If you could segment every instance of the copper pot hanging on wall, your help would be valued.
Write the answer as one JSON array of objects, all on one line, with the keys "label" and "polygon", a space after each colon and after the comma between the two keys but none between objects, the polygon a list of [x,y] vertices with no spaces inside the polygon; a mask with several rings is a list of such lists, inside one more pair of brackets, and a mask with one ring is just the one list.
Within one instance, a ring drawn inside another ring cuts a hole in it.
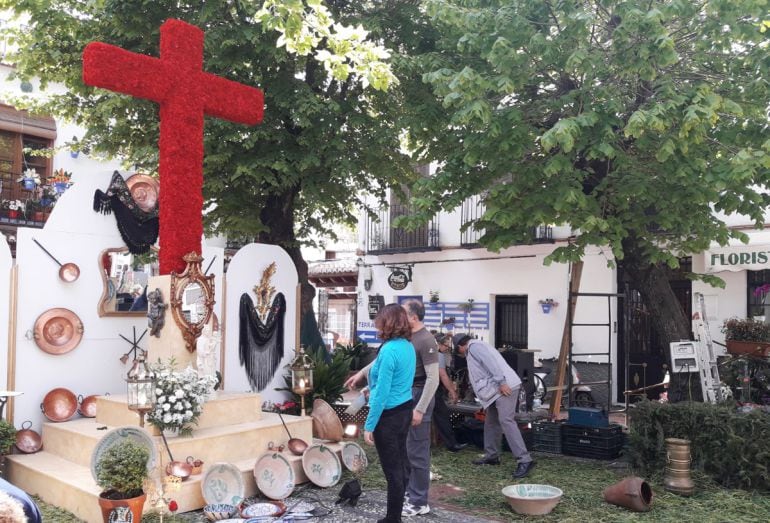
[{"label": "copper pot hanging on wall", "polygon": [[665,438],[667,456],[664,479],[664,488],[670,492],[684,496],[691,496],[694,492],[694,483],[691,477],[690,470],[691,461],[690,452],[690,440],[674,438]]}]

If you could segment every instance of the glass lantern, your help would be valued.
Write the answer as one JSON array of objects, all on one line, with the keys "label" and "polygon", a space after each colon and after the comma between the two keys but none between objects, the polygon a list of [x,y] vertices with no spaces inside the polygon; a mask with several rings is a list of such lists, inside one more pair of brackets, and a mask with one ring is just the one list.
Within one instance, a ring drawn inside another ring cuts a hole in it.
[{"label": "glass lantern", "polygon": [[155,392],[154,375],[145,362],[144,354],[137,359],[135,359],[132,367],[129,371],[126,378],[127,386],[127,405],[130,410],[140,413],[140,426],[144,428],[144,418],[146,413],[154,408],[155,400]]},{"label": "glass lantern", "polygon": [[313,373],[314,365],[311,358],[304,352],[304,347],[300,347],[299,351],[290,365],[292,380],[292,391],[301,397],[301,414],[305,416],[305,395],[313,390]]}]

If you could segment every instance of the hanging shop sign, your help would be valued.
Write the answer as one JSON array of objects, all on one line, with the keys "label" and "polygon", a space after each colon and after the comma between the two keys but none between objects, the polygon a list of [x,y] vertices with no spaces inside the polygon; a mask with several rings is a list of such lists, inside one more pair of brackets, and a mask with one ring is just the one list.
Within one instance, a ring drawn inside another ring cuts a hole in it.
[{"label": "hanging shop sign", "polygon": [[373,296],[369,296],[368,309],[368,314],[370,319],[374,319],[377,315],[380,310],[385,306],[384,296],[380,295],[375,295]]},{"label": "hanging shop sign", "polygon": [[735,272],[745,270],[759,270],[770,269],[770,245],[746,245],[742,246],[731,246],[709,250],[704,252],[706,272],[715,272],[730,271]]},{"label": "hanging shop sign", "polygon": [[411,275],[411,267],[404,268],[398,267],[391,267],[392,271],[388,277],[388,285],[394,290],[399,291],[404,290],[410,281],[412,280]]}]

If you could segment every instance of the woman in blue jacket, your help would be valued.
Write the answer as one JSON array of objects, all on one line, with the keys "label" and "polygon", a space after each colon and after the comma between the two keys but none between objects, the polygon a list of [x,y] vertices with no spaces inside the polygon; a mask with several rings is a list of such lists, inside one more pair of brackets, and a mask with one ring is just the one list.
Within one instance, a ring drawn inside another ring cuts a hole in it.
[{"label": "woman in blue jacket", "polygon": [[368,444],[375,445],[387,483],[387,515],[377,523],[400,523],[407,477],[407,463],[406,440],[412,416],[412,387],[416,366],[416,355],[413,345],[409,342],[411,331],[406,313],[399,304],[390,304],[381,309],[374,322],[380,339],[384,341],[369,374],[369,412],[365,424],[364,440]]}]

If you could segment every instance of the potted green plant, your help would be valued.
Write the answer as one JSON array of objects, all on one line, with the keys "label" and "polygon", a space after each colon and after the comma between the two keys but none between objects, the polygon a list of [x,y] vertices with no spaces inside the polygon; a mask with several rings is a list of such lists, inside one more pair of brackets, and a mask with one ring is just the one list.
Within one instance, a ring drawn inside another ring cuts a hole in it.
[{"label": "potted green plant", "polygon": [[97,462],[96,467],[97,484],[104,489],[99,496],[99,502],[105,523],[109,523],[112,512],[116,510],[118,514],[130,511],[135,522],[141,521],[143,508],[146,497],[144,490],[144,482],[148,475],[147,466],[149,458],[149,449],[129,439],[124,439],[106,450]]},{"label": "potted green plant", "polygon": [[31,199],[27,200],[24,211],[26,216],[27,220],[37,221],[40,222],[44,220],[43,213],[43,207],[40,201]]},{"label": "potted green plant", "polygon": [[725,339],[728,353],[736,355],[742,354],[759,357],[766,357],[770,355],[770,325],[753,319],[731,318],[725,321],[721,330],[725,335]]},{"label": "potted green plant", "polygon": [[11,450],[16,441],[16,429],[14,425],[5,420],[0,420],[0,475],[4,476],[5,468],[5,456],[11,453]]}]

